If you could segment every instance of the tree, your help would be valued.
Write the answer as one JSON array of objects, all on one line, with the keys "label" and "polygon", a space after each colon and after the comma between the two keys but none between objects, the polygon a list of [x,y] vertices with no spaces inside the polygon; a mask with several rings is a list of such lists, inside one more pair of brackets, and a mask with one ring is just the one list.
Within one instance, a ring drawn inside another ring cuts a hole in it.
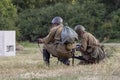
[{"label": "tree", "polygon": [[[79,5],[81,4],[74,4],[58,3],[53,6],[45,7],[44,7],[40,9],[33,9],[25,10],[21,13],[19,15],[19,20],[20,18],[18,26],[19,27],[22,34],[22,40],[28,40],[33,41],[39,36],[45,36],[48,32],[50,25],[51,27],[50,23],[53,17],[58,16],[60,16],[65,20],[63,21],[68,23],[70,27],[74,28],[74,26],[78,25],[76,24],[81,24],[85,26],[89,31],[96,34],[96,33],[96,32],[102,23],[103,22],[101,22],[105,13],[104,5],[100,3],[99,5],[97,2],[88,2],[84,4]],[[97,34],[101,34],[99,33],[97,33]],[[97,3],[97,7],[96,5]]]},{"label": "tree", "polygon": [[109,13],[120,8],[120,0],[97,0],[100,2],[104,3],[106,6],[108,13]]},{"label": "tree", "polygon": [[3,30],[15,29],[15,23],[17,19],[17,11],[15,7],[11,2],[10,0],[0,0],[0,29]]},{"label": "tree", "polygon": [[108,15],[106,19],[105,20],[104,24],[101,26],[101,28],[103,31],[103,33],[101,33],[105,36],[107,36],[111,39],[120,39],[120,26],[119,28],[120,24],[120,9],[117,9],[119,10],[114,11]]},{"label": "tree", "polygon": [[[17,8],[18,9],[18,13],[19,19],[17,23],[17,27],[19,28],[21,34],[20,39],[22,40],[26,40],[33,41],[38,37],[42,37],[47,35],[49,28],[51,25],[50,23],[53,17],[57,16],[61,16],[64,20],[64,22],[67,22],[69,26],[73,28],[78,24],[80,24],[86,27],[86,30],[90,32],[95,35],[98,39],[103,40],[103,38],[107,36],[111,38],[112,39],[119,38],[119,34],[120,18],[119,16],[120,12],[120,5],[118,5],[120,0],[106,0],[108,1],[102,0],[12,0],[14,4]],[[114,5],[116,6],[113,6]],[[107,30],[109,31],[106,31]]]},{"label": "tree", "polygon": [[16,7],[12,4],[11,0],[0,0],[0,30],[16,30],[17,32],[16,31],[17,35],[17,39],[19,35],[19,31],[17,27],[16,28],[17,15],[17,11]]},{"label": "tree", "polygon": [[73,3],[77,1],[78,0],[12,0],[13,4],[17,6],[18,12],[20,12],[27,9],[32,9],[46,7],[52,5],[54,5],[61,2],[64,3]]}]

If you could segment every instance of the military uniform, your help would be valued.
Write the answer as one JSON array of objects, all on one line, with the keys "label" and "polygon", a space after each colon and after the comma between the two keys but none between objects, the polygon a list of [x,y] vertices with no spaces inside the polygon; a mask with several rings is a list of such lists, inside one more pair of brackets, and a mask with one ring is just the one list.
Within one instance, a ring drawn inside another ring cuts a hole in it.
[{"label": "military uniform", "polygon": [[92,34],[85,31],[83,35],[79,36],[79,37],[81,40],[81,45],[80,50],[82,54],[82,55],[86,62],[92,62],[90,63],[98,62],[104,58],[105,56],[104,50],[102,48],[99,43],[99,42]]},{"label": "military uniform", "polygon": [[44,49],[45,49],[51,54],[56,57],[63,58],[71,58],[72,56],[71,51],[74,47],[75,49],[75,44],[70,44],[66,45],[61,43],[61,34],[63,27],[63,25],[61,24],[57,26],[51,28],[49,34],[48,33],[47,37],[43,38],[42,42],[44,43]]}]

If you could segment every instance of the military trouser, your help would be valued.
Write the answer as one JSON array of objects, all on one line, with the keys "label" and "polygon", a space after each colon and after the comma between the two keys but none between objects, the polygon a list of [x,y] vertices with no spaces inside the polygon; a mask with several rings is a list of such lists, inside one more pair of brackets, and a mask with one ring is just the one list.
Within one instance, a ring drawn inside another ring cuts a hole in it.
[{"label": "military trouser", "polygon": [[87,49],[87,51],[83,53],[82,52],[82,56],[78,56],[77,58],[75,55],[75,58],[81,60],[86,63],[99,63],[99,61],[103,60],[105,57],[105,53],[103,48],[99,46],[98,46],[94,48],[91,48]]},{"label": "military trouser", "polygon": [[105,54],[104,49],[100,46],[95,46],[92,50],[92,52],[88,53],[90,52],[87,52],[89,57],[88,61],[89,59],[89,62],[97,63],[105,58]]},{"label": "military trouser", "polygon": [[43,49],[43,59],[46,65],[49,66],[50,62],[49,59],[50,61],[50,53],[45,49]]},{"label": "military trouser", "polygon": [[[49,66],[50,64],[50,53],[45,49],[43,49],[43,59],[46,65]],[[68,58],[58,58],[58,62],[59,61],[66,65],[70,65],[70,62]]]},{"label": "military trouser", "polygon": [[[70,63],[69,58],[58,58],[58,62],[59,61],[66,65],[70,65]],[[73,49],[71,50],[72,58],[72,65],[74,65],[74,60],[75,56],[74,58],[75,49]]]},{"label": "military trouser", "polygon": [[[52,56],[57,57],[57,58],[62,59],[62,61],[60,60],[61,62],[63,62],[65,65],[67,61],[67,65],[69,61],[68,61],[69,58],[72,58],[74,52],[74,50],[71,50],[74,49],[75,47],[72,48],[72,49],[70,49],[71,47],[70,46],[67,46],[67,47],[69,47],[70,50],[66,49],[66,45],[65,44],[61,44],[60,43],[58,44],[58,43],[49,43],[49,44],[46,44],[44,45],[44,49],[48,51],[43,51],[44,52],[44,56],[43,57],[45,56],[45,59],[44,60],[46,62],[46,61],[49,62],[49,60],[47,58],[49,57],[46,57],[46,53],[49,53],[49,55],[51,54]],[[65,60],[63,60],[64,58]],[[64,63],[64,61],[66,62]],[[48,56],[48,54],[47,55]],[[71,51],[72,51],[72,52]]]}]

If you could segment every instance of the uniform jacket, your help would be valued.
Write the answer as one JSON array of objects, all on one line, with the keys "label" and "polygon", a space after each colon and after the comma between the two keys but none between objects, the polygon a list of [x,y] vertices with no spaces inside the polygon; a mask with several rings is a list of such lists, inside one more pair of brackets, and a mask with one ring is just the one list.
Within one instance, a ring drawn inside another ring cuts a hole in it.
[{"label": "uniform jacket", "polygon": [[60,43],[61,39],[61,34],[63,27],[62,23],[61,25],[51,28],[49,34],[44,38],[43,39],[44,44],[44,48],[48,50],[47,51],[51,54],[56,57],[67,58],[73,57],[72,56],[71,51],[74,47],[75,49],[75,44],[71,44],[67,45],[63,44]]},{"label": "uniform jacket", "polygon": [[84,34],[80,37],[81,41],[81,45],[80,50],[84,58],[88,59],[95,58],[100,57],[98,58],[103,58],[104,56],[104,52],[101,48],[99,41],[90,33],[88,32],[84,32]]}]

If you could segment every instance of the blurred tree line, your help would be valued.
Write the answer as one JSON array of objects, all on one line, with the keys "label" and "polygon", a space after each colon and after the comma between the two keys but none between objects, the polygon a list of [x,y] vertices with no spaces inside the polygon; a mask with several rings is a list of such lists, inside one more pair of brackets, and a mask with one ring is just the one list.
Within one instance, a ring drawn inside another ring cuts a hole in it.
[{"label": "blurred tree line", "polygon": [[57,16],[61,16],[64,20],[65,24],[67,22],[69,26],[73,28],[78,24],[80,24],[86,27],[87,31],[88,31],[92,33],[99,39],[102,41],[104,38],[115,39],[120,39],[120,4],[120,0],[0,0],[0,30],[16,30],[17,32],[17,40],[24,41],[28,40],[30,41],[34,41],[39,37],[43,37],[47,35],[49,31],[49,29],[51,25],[51,21],[53,17]]}]

